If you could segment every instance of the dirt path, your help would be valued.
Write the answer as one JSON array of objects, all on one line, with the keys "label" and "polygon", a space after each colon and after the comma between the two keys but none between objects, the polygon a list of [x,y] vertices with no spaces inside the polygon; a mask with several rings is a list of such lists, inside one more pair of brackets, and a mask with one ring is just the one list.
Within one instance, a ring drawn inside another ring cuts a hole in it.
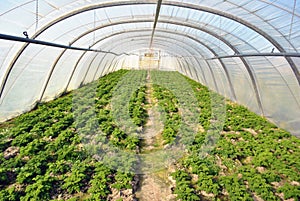
[{"label": "dirt path", "polygon": [[[142,145],[140,149],[141,154],[148,154],[157,150],[163,149],[163,145],[161,135],[164,126],[160,118],[160,114],[157,108],[157,104],[153,96],[153,92],[150,74],[148,71],[147,82],[147,87],[146,96],[149,108],[147,109],[148,115],[148,120],[145,126],[144,131],[142,135],[143,136]],[[175,200],[171,190],[171,186],[168,179],[168,175],[167,170],[160,170],[160,172],[152,172],[147,169],[147,171],[139,176],[140,178],[138,191],[136,192],[136,196],[139,201],[171,201]],[[143,166],[143,161],[141,161],[141,166]]]},{"label": "dirt path", "polygon": [[140,184],[140,188],[136,193],[136,197],[137,197],[139,201],[175,201],[175,195],[173,195],[171,189],[170,184],[166,183],[167,177],[163,180],[153,173],[151,174],[146,174],[141,176]]},{"label": "dirt path", "polygon": [[143,153],[149,151],[151,151],[158,148],[162,148],[160,144],[159,144],[162,131],[164,126],[160,119],[160,114],[158,110],[157,104],[152,95],[153,94],[153,90],[151,86],[151,83],[147,83],[146,97],[148,105],[147,114],[148,112],[148,120],[144,128],[144,133],[143,131],[142,138],[143,138],[142,143],[141,152]]}]

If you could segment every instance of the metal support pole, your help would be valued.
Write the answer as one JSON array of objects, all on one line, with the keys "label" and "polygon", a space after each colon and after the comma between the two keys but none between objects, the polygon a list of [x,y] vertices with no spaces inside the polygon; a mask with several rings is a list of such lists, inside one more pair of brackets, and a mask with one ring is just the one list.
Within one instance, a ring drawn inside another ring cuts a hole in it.
[{"label": "metal support pole", "polygon": [[159,15],[162,2],[162,0],[158,0],[156,10],[155,18],[152,31],[151,36],[149,48],[151,50],[152,48],[153,40],[156,27]]}]

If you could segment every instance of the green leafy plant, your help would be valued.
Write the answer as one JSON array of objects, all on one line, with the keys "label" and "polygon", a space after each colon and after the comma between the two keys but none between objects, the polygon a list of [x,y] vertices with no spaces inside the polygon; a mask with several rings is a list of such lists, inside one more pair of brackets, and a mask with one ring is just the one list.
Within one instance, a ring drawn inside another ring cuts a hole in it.
[{"label": "green leafy plant", "polygon": [[86,164],[81,162],[82,161],[76,161],[73,165],[71,171],[71,175],[67,177],[64,179],[64,183],[62,186],[62,188],[67,190],[70,193],[80,192],[80,190],[83,185],[83,180],[87,178],[87,176],[85,172],[87,168],[87,166]]}]

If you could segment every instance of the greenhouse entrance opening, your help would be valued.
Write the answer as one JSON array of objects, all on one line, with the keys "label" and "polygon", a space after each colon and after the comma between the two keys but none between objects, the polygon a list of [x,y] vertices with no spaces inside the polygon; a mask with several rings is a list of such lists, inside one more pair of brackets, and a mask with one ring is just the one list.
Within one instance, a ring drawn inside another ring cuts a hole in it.
[{"label": "greenhouse entrance opening", "polygon": [[156,69],[158,70],[160,66],[160,61],[161,57],[160,55],[160,51],[156,50],[152,50],[148,51],[141,51],[139,55],[139,69]]}]

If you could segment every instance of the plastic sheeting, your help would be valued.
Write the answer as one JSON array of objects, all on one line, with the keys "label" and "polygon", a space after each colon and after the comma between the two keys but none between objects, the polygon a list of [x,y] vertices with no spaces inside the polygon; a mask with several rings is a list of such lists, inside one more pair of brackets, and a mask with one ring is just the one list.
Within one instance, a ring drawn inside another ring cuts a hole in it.
[{"label": "plastic sheeting", "polygon": [[[296,135],[300,135],[300,57],[278,56],[264,56],[259,54],[269,53],[300,54],[300,0],[242,0],[163,0],[154,38],[153,48],[162,53],[160,70],[176,70],[194,79],[229,98],[248,107],[255,112],[264,116]],[[122,68],[139,68],[138,54],[149,47],[157,1],[153,0],[45,0],[5,0],[0,2],[0,33],[23,37],[23,32],[27,31],[29,38],[72,46],[102,50],[102,52],[79,51],[4,40],[0,40],[0,120],[3,121],[33,108],[37,102],[50,100],[67,91],[77,88],[83,84],[90,82],[112,71]],[[239,57],[217,58],[230,55],[257,54],[253,57]]]}]

